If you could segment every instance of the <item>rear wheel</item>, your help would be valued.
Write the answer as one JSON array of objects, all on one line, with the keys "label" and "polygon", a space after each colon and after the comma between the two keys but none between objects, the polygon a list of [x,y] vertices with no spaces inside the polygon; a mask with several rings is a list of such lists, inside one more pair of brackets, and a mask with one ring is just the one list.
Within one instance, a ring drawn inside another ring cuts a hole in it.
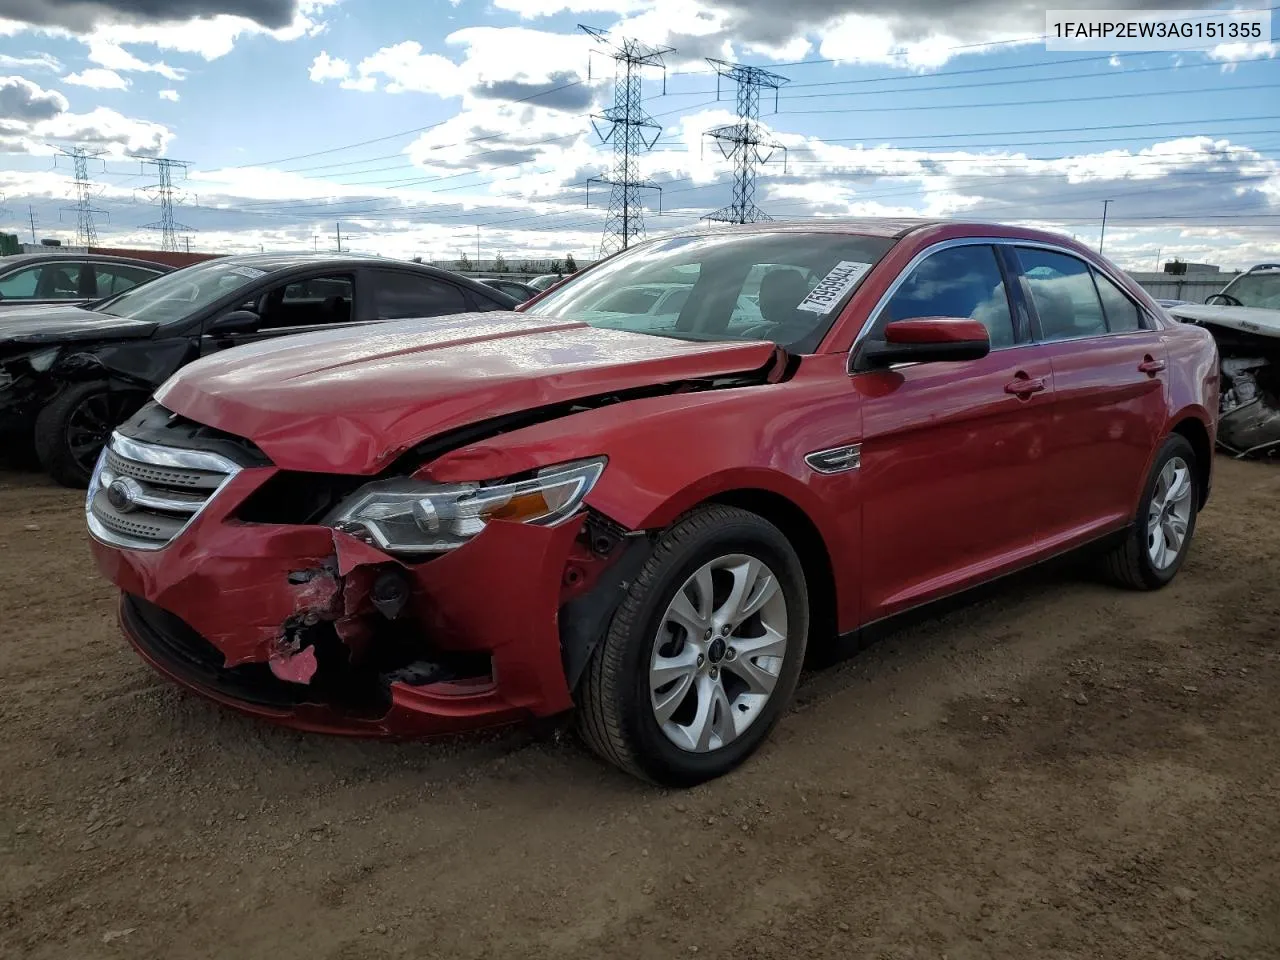
[{"label": "rear wheel", "polygon": [[115,427],[127,419],[145,403],[147,395],[140,391],[112,389],[106,382],[95,381],[68,386],[58,393],[38,414],[35,426],[35,447],[42,467],[58,483],[71,487],[85,487],[88,482],[99,454]]},{"label": "rear wheel", "polygon": [[764,518],[737,508],[714,506],[693,511],[663,534],[648,562],[634,581],[590,663],[583,684],[579,721],[585,739],[600,755],[636,776],[671,785],[690,785],[722,775],[743,762],[767,737],[793,695],[803,661],[809,625],[809,607],[802,567],[786,537]]},{"label": "rear wheel", "polygon": [[1179,434],[1171,434],[1162,444],[1154,463],[1132,528],[1105,559],[1105,569],[1110,579],[1123,586],[1143,590],[1159,589],[1171,581],[1183,563],[1195,530],[1199,502],[1197,476],[1198,466],[1194,450],[1188,440]]}]

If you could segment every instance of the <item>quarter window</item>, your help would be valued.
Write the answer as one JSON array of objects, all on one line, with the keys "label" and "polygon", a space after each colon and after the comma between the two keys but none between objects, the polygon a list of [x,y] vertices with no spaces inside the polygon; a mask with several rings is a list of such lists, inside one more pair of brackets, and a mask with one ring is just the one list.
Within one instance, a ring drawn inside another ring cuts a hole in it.
[{"label": "quarter window", "polygon": [[1034,248],[1017,248],[1024,278],[1039,318],[1041,340],[1054,341],[1101,335],[1107,333],[1107,326],[1090,268],[1080,259],[1065,254]]},{"label": "quarter window", "polygon": [[1095,270],[1094,276],[1103,306],[1108,327],[1111,332],[1123,332],[1139,330],[1144,326],[1141,312],[1135,303],[1112,281],[1105,275]]},{"label": "quarter window", "polygon": [[976,319],[986,326],[993,348],[1009,346],[1015,343],[1013,321],[1004,280],[993,247],[978,244],[953,247],[931,255],[914,269],[887,304],[879,320],[880,325],[893,321],[932,317],[954,317]]}]

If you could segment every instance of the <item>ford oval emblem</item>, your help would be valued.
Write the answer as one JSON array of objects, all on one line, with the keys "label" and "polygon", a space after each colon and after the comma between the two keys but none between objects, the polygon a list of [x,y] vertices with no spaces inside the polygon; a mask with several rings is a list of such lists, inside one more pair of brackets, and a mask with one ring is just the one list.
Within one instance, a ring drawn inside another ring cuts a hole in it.
[{"label": "ford oval emblem", "polygon": [[114,480],[107,489],[106,496],[109,503],[116,511],[123,513],[129,512],[136,508],[138,499],[143,493],[141,486],[133,478],[124,477]]}]

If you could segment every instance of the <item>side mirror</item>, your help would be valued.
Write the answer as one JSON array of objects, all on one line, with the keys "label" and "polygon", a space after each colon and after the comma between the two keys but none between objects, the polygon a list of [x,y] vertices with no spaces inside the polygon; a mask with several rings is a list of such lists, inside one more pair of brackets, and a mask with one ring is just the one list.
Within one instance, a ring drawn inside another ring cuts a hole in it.
[{"label": "side mirror", "polygon": [[207,333],[223,335],[227,334],[253,332],[258,329],[261,319],[257,313],[244,309],[237,309],[225,313],[213,320],[208,329]]},{"label": "side mirror", "polygon": [[990,353],[990,341],[987,329],[980,321],[966,318],[930,317],[889,322],[884,328],[882,340],[866,342],[859,352],[857,363],[859,369],[879,368],[898,363],[955,362],[980,359]]}]

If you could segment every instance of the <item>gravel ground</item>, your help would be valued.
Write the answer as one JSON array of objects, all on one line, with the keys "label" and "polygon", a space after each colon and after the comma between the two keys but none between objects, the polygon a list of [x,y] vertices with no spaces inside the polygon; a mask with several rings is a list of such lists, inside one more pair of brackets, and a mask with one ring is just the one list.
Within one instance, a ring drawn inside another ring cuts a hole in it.
[{"label": "gravel ground", "polygon": [[993,958],[1280,958],[1280,585],[1280,475],[1274,465],[1224,462],[1186,567],[1169,590],[1145,595],[1113,591],[1069,564],[1018,577],[938,617],[901,628],[857,657],[804,679],[796,706],[760,754],[737,774],[685,793],[654,790],[611,771],[555,726],[433,744],[382,745],[295,734],[241,718],[160,681],[127,649],[114,624],[113,595],[89,562],[77,493],[52,487],[32,474],[0,473],[0,618],[8,627],[0,661],[0,957],[182,959],[219,956],[356,960],[403,957],[588,958],[672,957]]}]

